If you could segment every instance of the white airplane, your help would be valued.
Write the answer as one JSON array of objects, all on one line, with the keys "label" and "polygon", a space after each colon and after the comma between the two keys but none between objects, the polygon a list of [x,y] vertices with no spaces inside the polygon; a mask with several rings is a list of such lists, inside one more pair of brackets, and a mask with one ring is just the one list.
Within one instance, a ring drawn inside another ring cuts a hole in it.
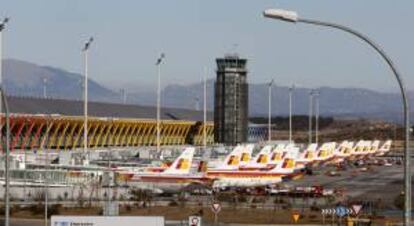
[{"label": "white airplane", "polygon": [[361,140],[357,142],[353,149],[352,159],[360,159],[365,157],[368,155],[371,148],[371,141],[363,140]]},{"label": "white airplane", "polygon": [[270,162],[270,155],[273,147],[270,145],[266,145],[266,146],[262,148],[256,156],[250,161],[246,164],[239,167],[240,170],[254,170],[267,169]]},{"label": "white airplane", "polygon": [[379,140],[376,140],[372,141],[372,142],[368,150],[368,154],[369,156],[373,156],[377,153],[379,149],[380,142]]},{"label": "white airplane", "polygon": [[161,172],[119,172],[120,176],[123,176],[126,181],[130,186],[139,188],[146,189],[158,192],[175,192],[193,183],[203,184],[208,182],[208,181],[203,172],[197,172],[193,173],[191,170],[195,148],[191,147],[187,147],[182,153],[172,164],[170,167]]},{"label": "white airplane", "polygon": [[219,166],[212,168],[215,170],[229,171],[238,170],[240,166],[242,166],[246,165],[250,161],[252,152],[254,147],[254,145],[250,144],[248,145],[239,145],[235,147],[231,153],[227,155],[223,162],[217,165]]},{"label": "white airplane", "polygon": [[389,152],[391,150],[392,140],[388,140],[383,143],[383,144],[378,150],[376,155],[378,156],[382,156]]},{"label": "white airplane", "polygon": [[213,180],[214,180],[213,186],[214,188],[237,187],[248,187],[265,186],[275,184],[281,182],[285,178],[289,177],[295,173],[296,158],[299,151],[299,148],[292,148],[286,155],[282,162],[276,166],[272,169],[253,170],[218,170],[216,169],[207,171],[207,176]]},{"label": "white airplane", "polygon": [[334,142],[329,142],[321,145],[317,152],[317,156],[315,158],[315,162],[319,163],[317,164],[322,164],[331,160],[334,158],[334,152],[336,145],[336,143]]},{"label": "white airplane", "polygon": [[337,163],[343,162],[346,159],[350,157],[353,153],[352,154],[353,148],[353,142],[345,141],[343,141],[334,152],[335,158],[334,162]]},{"label": "white airplane", "polygon": [[315,160],[317,151],[317,144],[315,143],[311,143],[313,144],[309,144],[308,146],[303,152],[299,153],[299,155],[296,161],[296,165],[299,167],[303,168],[307,166],[306,165],[310,164]]}]

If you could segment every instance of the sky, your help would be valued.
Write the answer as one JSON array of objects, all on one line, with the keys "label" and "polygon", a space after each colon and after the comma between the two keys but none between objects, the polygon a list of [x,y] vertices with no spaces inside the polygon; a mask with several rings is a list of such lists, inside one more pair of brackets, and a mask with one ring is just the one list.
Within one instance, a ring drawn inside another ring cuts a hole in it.
[{"label": "sky", "polygon": [[156,60],[162,51],[167,55],[161,69],[163,86],[170,84],[188,84],[201,81],[204,73],[210,78],[215,78],[215,58],[234,52],[248,59],[249,81],[256,83],[267,82],[273,78],[278,85],[289,85],[294,83],[298,86],[309,87],[329,86],[336,87],[361,87],[388,92],[398,92],[398,87],[389,69],[379,56],[367,45],[353,36],[336,30],[303,24],[295,24],[263,18],[262,11],[267,8],[283,8],[297,11],[301,17],[333,22],[349,26],[364,33],[380,44],[396,63],[409,90],[414,90],[414,65],[411,57],[414,50],[414,30],[412,26],[414,1],[406,0],[393,1],[385,0],[301,0],[278,1],[274,0],[127,0],[120,1],[100,0],[40,0],[36,1],[18,0],[0,0],[0,18],[8,15],[11,19],[3,38],[3,57],[23,60],[42,65],[57,67],[73,72],[81,73],[83,66],[81,52],[82,45],[90,36],[94,36],[95,40],[90,51],[90,77],[110,88],[143,89],[156,89]]}]

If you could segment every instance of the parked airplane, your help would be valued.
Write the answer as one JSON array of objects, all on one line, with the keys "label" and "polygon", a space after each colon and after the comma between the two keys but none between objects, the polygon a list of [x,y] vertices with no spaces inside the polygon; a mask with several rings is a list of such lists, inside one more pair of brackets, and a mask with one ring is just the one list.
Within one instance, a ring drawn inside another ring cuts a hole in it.
[{"label": "parked airplane", "polygon": [[387,142],[386,140],[384,144],[383,142],[383,144],[378,150],[376,155],[378,156],[382,156],[389,152],[391,148],[392,142],[392,140],[387,140]]},{"label": "parked airplane", "polygon": [[310,164],[315,160],[316,156],[317,148],[317,144],[315,143],[311,143],[313,144],[309,144],[307,148],[301,153],[299,155],[296,161],[296,165],[299,167],[303,168],[307,166],[306,165]]},{"label": "parked airplane", "polygon": [[250,161],[246,164],[239,167],[240,170],[253,170],[268,169],[269,166],[268,165],[270,162],[270,154],[272,150],[273,147],[270,145],[266,145],[266,146],[262,148],[256,156]]},{"label": "parked airplane", "polygon": [[239,170],[225,170],[215,169],[207,171],[207,176],[213,180],[214,180],[213,187],[215,188],[238,187],[248,187],[265,186],[275,184],[281,182],[285,178],[295,173],[295,169],[296,159],[299,149],[297,148],[292,148],[292,150],[288,151],[282,162],[272,169]]},{"label": "parked airplane", "polygon": [[[207,184],[208,181],[203,172],[198,172],[193,173],[191,170],[195,148],[191,147],[187,147],[182,153],[170,166],[162,172],[119,172],[120,176],[124,178],[129,186],[135,187],[143,189],[147,189],[159,192],[175,192],[193,183],[203,184]],[[198,166],[198,171],[202,169]]]}]

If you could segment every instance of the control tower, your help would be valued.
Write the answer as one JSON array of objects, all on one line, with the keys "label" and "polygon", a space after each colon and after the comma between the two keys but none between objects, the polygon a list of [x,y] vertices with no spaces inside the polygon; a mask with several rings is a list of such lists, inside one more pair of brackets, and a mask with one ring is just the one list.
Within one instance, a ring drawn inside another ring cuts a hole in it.
[{"label": "control tower", "polygon": [[244,142],[247,142],[248,128],[248,94],[247,71],[246,67],[247,59],[243,59],[234,53],[233,55],[227,55],[223,58],[216,58],[217,68],[217,76],[215,86],[215,98],[214,121],[214,132],[215,142],[224,144],[233,145]]}]

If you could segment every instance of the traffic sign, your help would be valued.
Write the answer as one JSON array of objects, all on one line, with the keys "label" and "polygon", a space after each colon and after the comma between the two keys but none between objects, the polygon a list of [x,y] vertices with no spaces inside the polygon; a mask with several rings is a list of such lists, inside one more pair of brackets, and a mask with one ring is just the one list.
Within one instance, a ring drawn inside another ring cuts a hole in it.
[{"label": "traffic sign", "polygon": [[214,202],[211,206],[212,211],[216,214],[220,212],[221,211],[221,207],[220,203],[216,202]]},{"label": "traffic sign", "polygon": [[199,216],[190,216],[189,219],[189,226],[201,226],[201,217]]},{"label": "traffic sign", "polygon": [[346,207],[342,206],[339,206],[335,208],[335,212],[338,217],[343,217],[348,214],[349,211],[348,211]]},{"label": "traffic sign", "polygon": [[299,212],[293,212],[292,215],[292,217],[295,223],[299,220],[300,216]]},{"label": "traffic sign", "polygon": [[356,216],[357,215],[358,215],[362,208],[362,205],[352,205],[352,208]]}]

